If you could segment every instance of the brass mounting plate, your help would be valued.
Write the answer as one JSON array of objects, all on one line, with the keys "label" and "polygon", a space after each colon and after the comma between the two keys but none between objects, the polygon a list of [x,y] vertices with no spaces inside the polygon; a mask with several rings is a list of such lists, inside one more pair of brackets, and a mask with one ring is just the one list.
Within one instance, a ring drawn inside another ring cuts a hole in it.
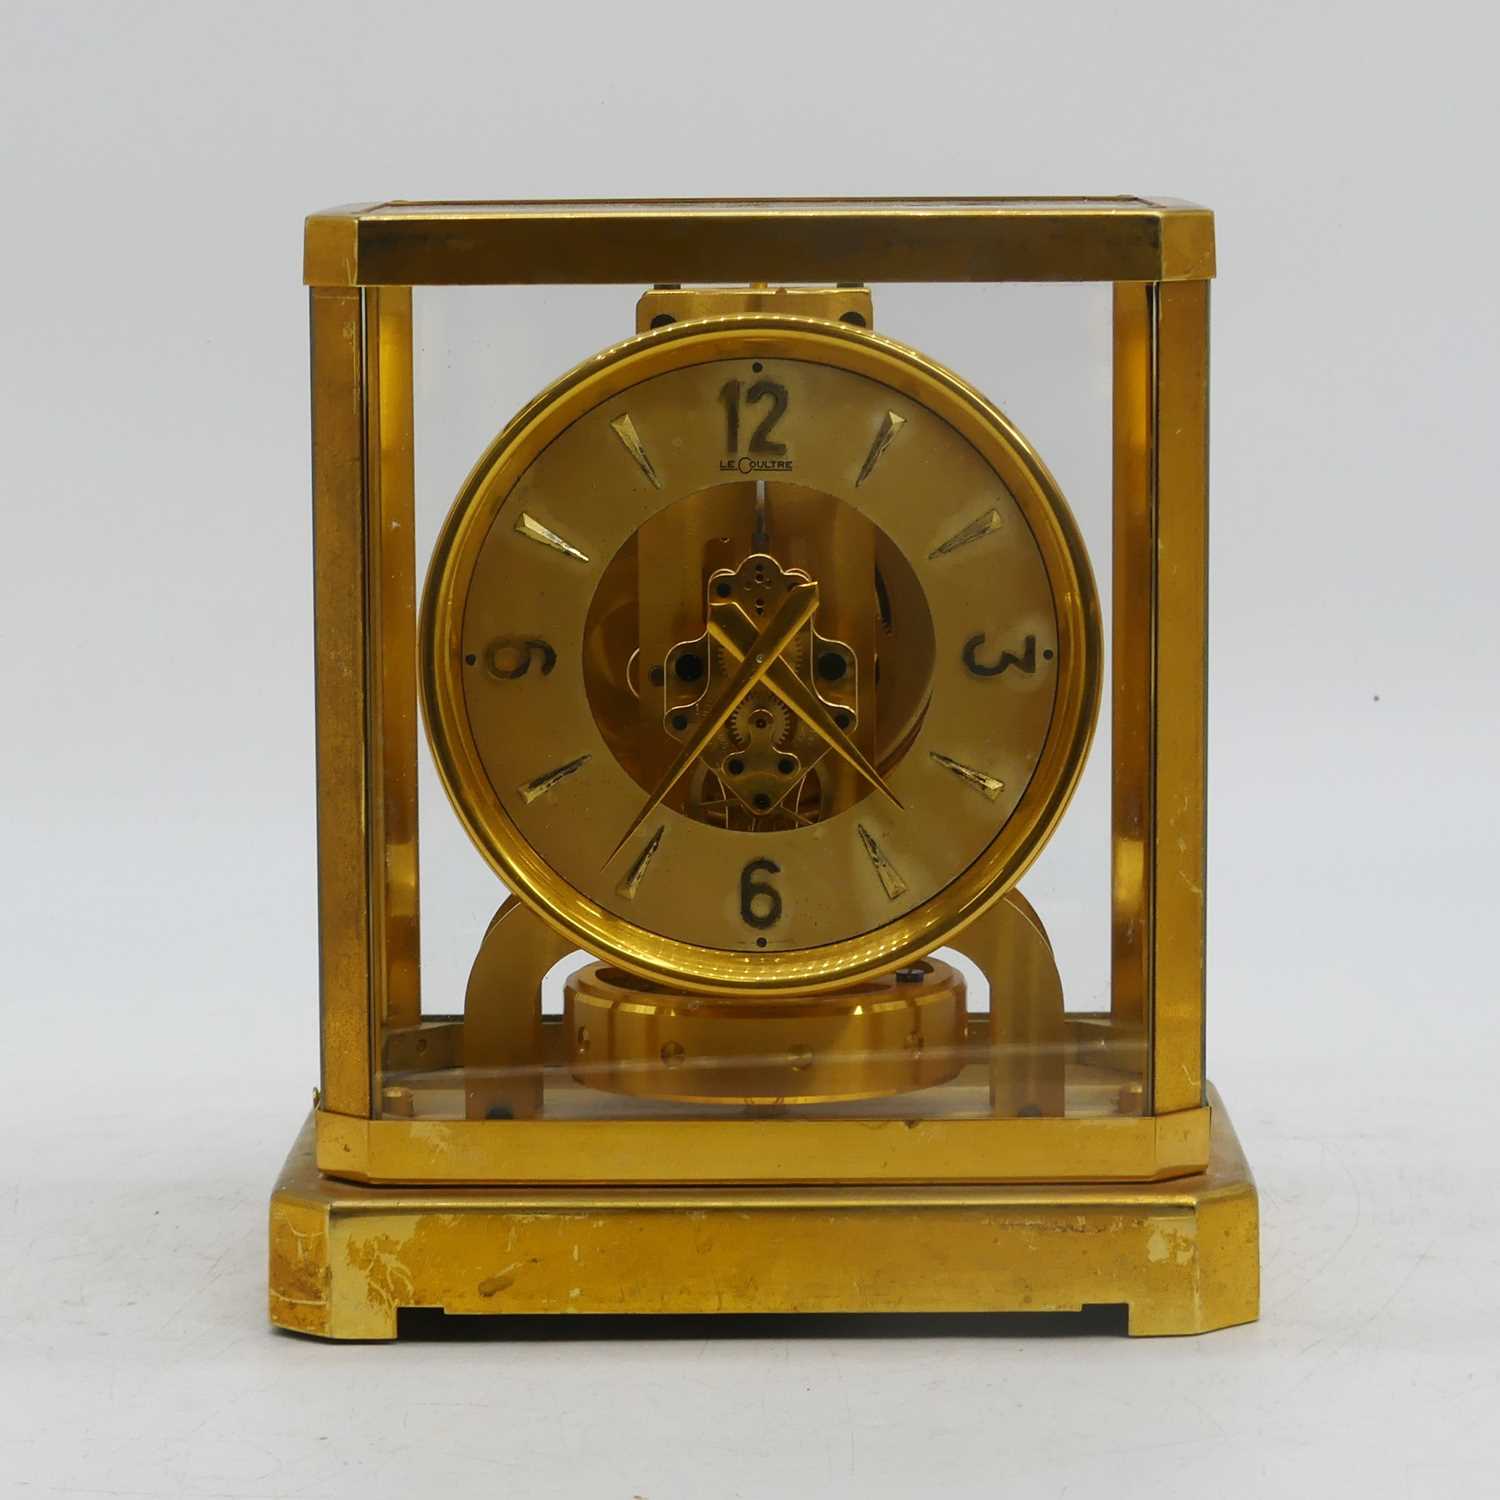
[{"label": "brass mounting plate", "polygon": [[858,327],[874,327],[873,299],[869,288],[855,283],[840,286],[654,287],[643,294],[636,306],[636,330],[639,334],[667,323],[741,314],[773,313],[847,322]]},{"label": "brass mounting plate", "polygon": [[1099,1304],[1125,1304],[1134,1336],[1199,1333],[1250,1321],[1258,1315],[1258,1206],[1255,1186],[1223,1105],[1210,1090],[1213,1124],[1211,1162],[1204,1173],[1163,1183],[1032,1186],[419,1188],[354,1186],[318,1174],[311,1120],[300,1133],[270,1201],[270,1318],[282,1328],[332,1339],[392,1340],[401,1308],[439,1308],[450,1314],[855,1312],[859,1313],[1071,1311]]}]

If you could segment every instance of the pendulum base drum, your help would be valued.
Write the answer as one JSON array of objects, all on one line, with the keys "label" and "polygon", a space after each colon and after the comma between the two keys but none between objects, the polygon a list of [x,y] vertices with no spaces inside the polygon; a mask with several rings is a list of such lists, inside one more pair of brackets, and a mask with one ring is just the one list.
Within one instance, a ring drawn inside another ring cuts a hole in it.
[{"label": "pendulum base drum", "polygon": [[570,1072],[579,1083],[611,1092],[661,1100],[770,1106],[868,1099],[925,1088],[952,1080],[964,1062],[965,988],[963,977],[946,963],[928,960],[846,990],[760,1001],[723,1000],[666,989],[597,962],[574,972],[564,986]]}]

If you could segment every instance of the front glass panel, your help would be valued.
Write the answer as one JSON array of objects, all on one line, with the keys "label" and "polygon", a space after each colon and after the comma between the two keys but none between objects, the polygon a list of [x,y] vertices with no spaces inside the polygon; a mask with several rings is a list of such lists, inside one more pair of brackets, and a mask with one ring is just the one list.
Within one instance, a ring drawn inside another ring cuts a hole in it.
[{"label": "front glass panel", "polygon": [[[1087,547],[1104,623],[1099,728],[1071,801],[1036,853],[1016,849],[1017,809],[1050,748],[1060,678],[1059,600],[1013,473],[991,463],[925,400],[856,374],[741,352],[658,375],[578,412],[529,459],[487,482],[469,477],[514,412],[572,366],[635,331],[634,292],[621,288],[417,288],[413,296],[416,571],[420,587],[456,496],[496,488],[453,615],[454,701],[462,705],[476,789],[466,816],[504,821],[506,846],[539,879],[556,877],[597,920],[730,955],[850,954],[850,941],[933,908],[991,850],[1031,860],[1003,914],[852,985],[713,995],[668,985],[564,939],[484,940],[507,888],[457,817],[427,741],[419,747],[421,1025],[384,1028],[377,1040],[377,1114],[398,1119],[646,1118],[1103,1116],[1140,1113],[1145,1055],[1138,1017],[1111,1014],[1111,289],[1103,285],[873,287],[875,329],[951,369],[1000,408],[1054,477]],[[718,714],[774,634],[777,660]]]}]

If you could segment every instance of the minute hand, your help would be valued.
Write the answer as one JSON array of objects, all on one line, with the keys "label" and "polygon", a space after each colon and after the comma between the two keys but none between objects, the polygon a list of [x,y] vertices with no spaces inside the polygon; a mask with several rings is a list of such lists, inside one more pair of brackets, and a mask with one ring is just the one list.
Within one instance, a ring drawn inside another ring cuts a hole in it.
[{"label": "minute hand", "polygon": [[746,650],[740,665],[716,700],[713,710],[702,719],[651,793],[650,798],[605,860],[606,866],[667,795],[713,737],[720,731],[744,697],[770,672],[787,646],[817,610],[819,599],[818,583],[811,581],[790,590]]},{"label": "minute hand", "polygon": [[[828,747],[899,808],[904,806],[862,751],[840,731],[827,708],[784,661],[777,660],[766,675],[767,684],[806,725],[826,743]],[[734,659],[743,659],[749,650],[753,626],[747,615],[735,608],[710,614],[707,633]]]}]

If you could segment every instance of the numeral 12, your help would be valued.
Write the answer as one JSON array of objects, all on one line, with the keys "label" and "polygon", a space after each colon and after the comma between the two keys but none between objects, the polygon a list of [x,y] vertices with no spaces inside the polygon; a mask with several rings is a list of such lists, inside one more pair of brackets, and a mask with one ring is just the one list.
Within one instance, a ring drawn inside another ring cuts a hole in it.
[{"label": "numeral 12", "polygon": [[[745,405],[755,405],[769,398],[772,405],[751,436],[748,451],[753,454],[780,456],[786,453],[786,444],[772,439],[771,433],[786,412],[789,402],[787,387],[768,379],[762,379],[751,385],[744,397]],[[720,388],[719,398],[726,411],[726,449],[731,455],[739,452],[740,429],[741,381],[732,378]]]}]

